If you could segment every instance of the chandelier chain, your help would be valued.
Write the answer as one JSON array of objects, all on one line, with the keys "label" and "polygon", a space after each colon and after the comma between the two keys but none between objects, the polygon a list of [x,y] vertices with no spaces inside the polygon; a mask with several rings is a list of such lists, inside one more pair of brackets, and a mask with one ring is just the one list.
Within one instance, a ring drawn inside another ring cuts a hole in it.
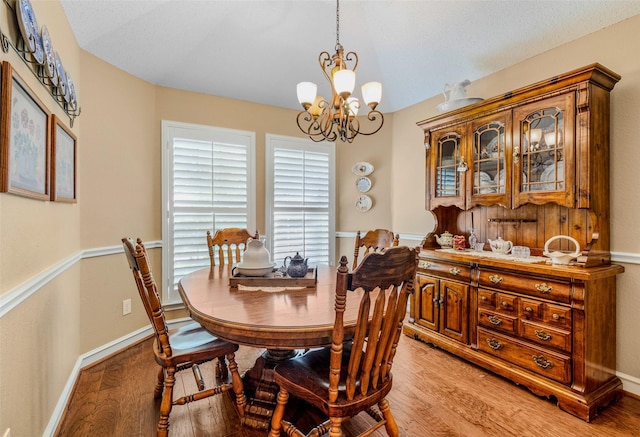
[{"label": "chandelier chain", "polygon": [[336,3],[337,3],[336,8],[336,47],[338,47],[340,46],[339,37],[339,0],[337,0]]}]

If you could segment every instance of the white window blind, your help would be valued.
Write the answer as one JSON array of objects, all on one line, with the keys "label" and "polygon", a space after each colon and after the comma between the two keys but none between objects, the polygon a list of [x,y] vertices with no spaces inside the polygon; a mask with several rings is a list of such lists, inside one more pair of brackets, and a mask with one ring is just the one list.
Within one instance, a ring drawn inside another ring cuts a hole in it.
[{"label": "white window blind", "polygon": [[255,138],[254,133],[172,122],[163,122],[163,143],[165,147],[163,159],[163,197],[166,207],[163,225],[163,245],[164,297],[165,303],[180,302],[177,287],[178,282],[185,274],[210,265],[205,232],[228,227],[255,229],[254,160]]},{"label": "white window blind", "polygon": [[266,153],[267,170],[266,175],[266,194],[268,241],[273,260],[280,263],[287,256],[293,256],[297,251],[312,264],[332,264],[334,259],[335,233],[334,205],[335,201],[335,145],[331,143],[317,143],[296,138],[268,135]]}]

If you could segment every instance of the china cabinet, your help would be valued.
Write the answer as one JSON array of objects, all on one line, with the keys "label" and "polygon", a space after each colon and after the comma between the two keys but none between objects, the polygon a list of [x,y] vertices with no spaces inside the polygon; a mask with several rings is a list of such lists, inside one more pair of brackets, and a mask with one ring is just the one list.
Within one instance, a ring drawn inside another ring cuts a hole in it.
[{"label": "china cabinet", "polygon": [[[589,422],[599,410],[622,395],[622,384],[615,374],[616,276],[625,270],[610,262],[609,211],[609,93],[621,77],[598,63],[471,105],[417,123],[425,132],[426,168],[426,207],[434,214],[435,228],[423,241],[409,321],[404,326],[404,334],[442,348],[529,388],[535,394],[555,399],[559,407]],[[525,248],[530,258],[516,258],[509,254],[492,252],[487,242],[503,240]],[[571,250],[577,259],[566,265],[554,265],[542,253],[550,247],[556,253]],[[441,247],[444,234],[478,241],[472,249]],[[581,248],[571,247],[567,240],[577,242]]]}]

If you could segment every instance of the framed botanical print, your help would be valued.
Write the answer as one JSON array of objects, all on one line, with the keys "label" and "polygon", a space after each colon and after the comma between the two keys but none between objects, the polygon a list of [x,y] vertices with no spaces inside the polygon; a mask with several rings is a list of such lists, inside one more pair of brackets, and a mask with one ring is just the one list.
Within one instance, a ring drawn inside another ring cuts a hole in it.
[{"label": "framed botanical print", "polygon": [[54,114],[52,117],[52,131],[51,135],[52,141],[51,166],[51,200],[75,203],[77,202],[76,189],[77,149],[77,137],[63,124],[61,119]]},{"label": "framed botanical print", "polygon": [[50,136],[50,112],[27,85],[9,63],[4,61],[2,65],[2,124],[0,128],[0,191],[43,200],[50,200],[49,183]]}]

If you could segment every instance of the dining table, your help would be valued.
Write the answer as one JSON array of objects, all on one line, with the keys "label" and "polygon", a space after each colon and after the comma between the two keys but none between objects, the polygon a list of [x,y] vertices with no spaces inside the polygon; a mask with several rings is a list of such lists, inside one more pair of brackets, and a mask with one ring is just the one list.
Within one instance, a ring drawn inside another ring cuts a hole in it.
[{"label": "dining table", "polygon": [[[266,349],[242,378],[247,401],[243,411],[239,412],[243,425],[259,430],[268,430],[275,403],[278,389],[273,380],[273,369],[278,363],[292,358],[309,349],[330,346],[335,318],[335,307],[334,303],[336,276],[336,268],[328,265],[318,265],[314,270],[315,282],[300,287],[295,280],[291,286],[286,285],[286,280],[277,281],[277,286],[262,285],[256,286],[231,283],[233,268],[227,264],[198,270],[184,276],[178,283],[179,293],[191,318],[199,323],[210,333],[224,340],[241,345]],[[344,315],[344,325],[345,339],[354,334],[361,292],[357,290],[348,294]]]}]

